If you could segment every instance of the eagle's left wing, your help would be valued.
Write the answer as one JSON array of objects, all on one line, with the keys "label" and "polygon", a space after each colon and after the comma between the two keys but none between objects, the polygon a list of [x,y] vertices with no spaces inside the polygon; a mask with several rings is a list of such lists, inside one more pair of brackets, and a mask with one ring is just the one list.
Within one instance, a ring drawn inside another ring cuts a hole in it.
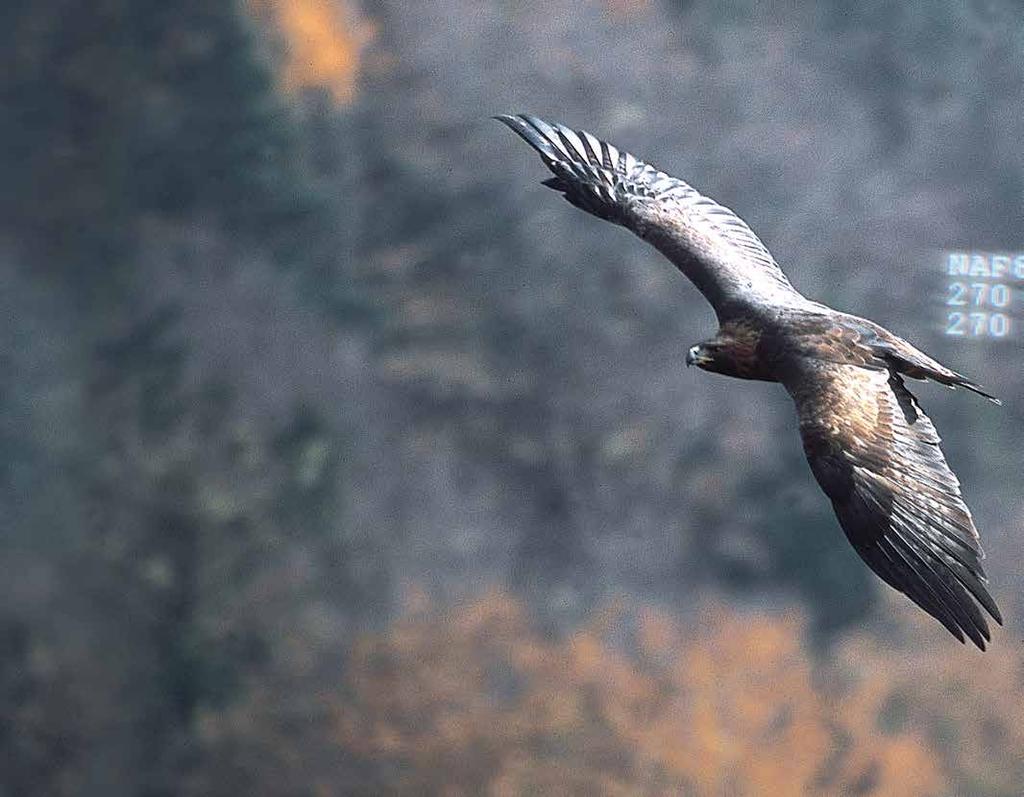
[{"label": "eagle's left wing", "polygon": [[720,321],[758,308],[807,305],[808,301],[792,286],[766,247],[744,221],[730,210],[700,193],[683,181],[672,177],[589,133],[527,115],[496,117],[531,145],[554,176],[543,184],[562,193],[570,203],[596,216],[620,224],[654,245],[697,286],[714,308]]},{"label": "eagle's left wing", "polygon": [[818,361],[807,361],[800,377],[786,386],[796,402],[804,449],[816,479],[831,501],[841,525],[856,551],[879,576],[941,622],[961,642],[966,634],[982,651],[991,635],[978,603],[1001,625],[1001,613],[986,589],[978,534],[958,484],[939,447],[940,439],[934,427],[895,371]]}]

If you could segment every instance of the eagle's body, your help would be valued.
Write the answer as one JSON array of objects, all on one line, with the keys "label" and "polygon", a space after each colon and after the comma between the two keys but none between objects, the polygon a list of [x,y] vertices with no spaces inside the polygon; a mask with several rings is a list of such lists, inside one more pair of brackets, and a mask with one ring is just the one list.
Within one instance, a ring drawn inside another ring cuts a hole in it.
[{"label": "eagle's body", "polygon": [[986,589],[977,531],[959,490],[959,483],[942,456],[936,431],[904,384],[904,377],[930,379],[950,387],[962,387],[992,399],[978,385],[937,362],[902,339],[869,320],[842,313],[802,296],[790,283],[766,247],[739,217],[682,182],[590,135],[527,116],[497,117],[533,146],[555,176],[544,182],[579,208],[626,227],[655,246],[689,278],[711,303],[720,322],[717,336],[688,350],[685,362],[729,376],[781,383],[795,402],[804,449],[816,480],[831,500],[841,525],[857,552],[878,575],[940,621],[960,641],[966,635],[983,650],[991,634],[979,604],[1000,624],[1000,612]]}]

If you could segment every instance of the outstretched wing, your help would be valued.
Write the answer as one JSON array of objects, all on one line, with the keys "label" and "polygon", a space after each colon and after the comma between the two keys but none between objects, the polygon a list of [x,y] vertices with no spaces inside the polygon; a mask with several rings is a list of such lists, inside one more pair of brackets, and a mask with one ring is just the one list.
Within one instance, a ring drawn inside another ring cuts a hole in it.
[{"label": "outstretched wing", "polygon": [[653,244],[689,278],[711,303],[721,321],[757,306],[807,304],[807,300],[793,288],[766,247],[740,218],[727,208],[700,194],[686,183],[668,175],[584,131],[577,131],[530,116],[495,116],[528,142],[555,176],[543,184],[563,193],[568,202],[601,218],[618,223]]},{"label": "outstretched wing", "polygon": [[1001,625],[999,609],[987,591],[977,530],[961,495],[958,481],[944,459],[936,430],[896,372],[812,360],[794,383],[787,385],[796,402],[804,448],[815,477],[832,502],[841,525],[858,554],[883,579],[937,619],[963,643],[965,633],[982,651],[991,634],[979,604]]}]

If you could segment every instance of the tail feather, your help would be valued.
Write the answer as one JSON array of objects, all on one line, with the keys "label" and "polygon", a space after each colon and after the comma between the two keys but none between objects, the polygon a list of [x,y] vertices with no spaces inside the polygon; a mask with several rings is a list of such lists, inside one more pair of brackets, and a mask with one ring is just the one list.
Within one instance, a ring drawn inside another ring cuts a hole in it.
[{"label": "tail feather", "polygon": [[962,388],[975,393],[998,405],[1003,404],[1000,400],[967,377],[945,366],[922,352],[904,339],[872,323],[861,320],[860,330],[874,351],[893,364],[898,372],[915,379],[929,379],[951,388]]},{"label": "tail feather", "polygon": [[987,399],[997,405],[1001,405],[1002,401],[998,398],[984,390],[983,387],[973,382],[958,374],[958,379],[953,383],[955,387],[961,387],[967,390],[975,393]]},{"label": "tail feather", "polygon": [[1000,406],[1002,401],[988,392],[980,385],[961,374],[945,367],[917,351],[918,356],[913,358],[896,354],[890,354],[890,358],[895,362],[898,370],[908,376],[918,379],[930,379],[953,389],[961,388],[977,394]]}]

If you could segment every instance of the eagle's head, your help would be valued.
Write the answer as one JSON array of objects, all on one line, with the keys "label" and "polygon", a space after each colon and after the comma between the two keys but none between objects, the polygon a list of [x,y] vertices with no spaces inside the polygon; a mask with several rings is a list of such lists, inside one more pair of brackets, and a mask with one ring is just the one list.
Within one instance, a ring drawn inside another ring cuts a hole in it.
[{"label": "eagle's head", "polygon": [[691,347],[687,352],[685,360],[687,367],[694,365],[707,370],[714,370],[713,365],[715,361],[715,354],[714,347],[709,343],[701,343]]},{"label": "eagle's head", "polygon": [[740,378],[753,379],[773,379],[758,354],[759,332],[745,328],[730,327],[721,329],[715,337],[692,346],[687,352],[685,360],[687,366],[696,365],[704,370]]}]

